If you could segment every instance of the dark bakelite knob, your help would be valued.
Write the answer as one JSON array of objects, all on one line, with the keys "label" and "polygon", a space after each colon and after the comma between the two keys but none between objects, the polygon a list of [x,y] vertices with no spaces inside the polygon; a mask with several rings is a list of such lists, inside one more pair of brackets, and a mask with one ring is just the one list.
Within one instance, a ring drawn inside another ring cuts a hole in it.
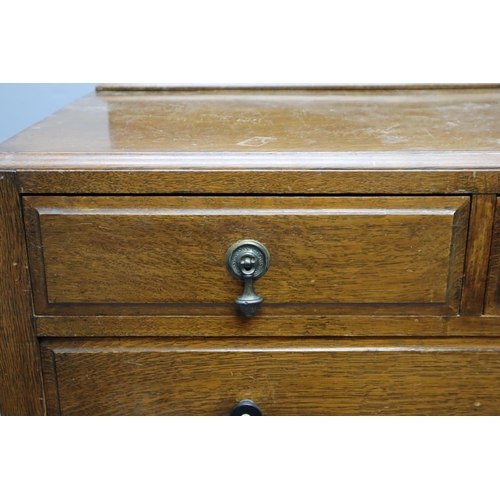
[{"label": "dark bakelite knob", "polygon": [[230,416],[262,416],[262,411],[253,401],[249,400],[243,400],[236,404],[231,411]]}]

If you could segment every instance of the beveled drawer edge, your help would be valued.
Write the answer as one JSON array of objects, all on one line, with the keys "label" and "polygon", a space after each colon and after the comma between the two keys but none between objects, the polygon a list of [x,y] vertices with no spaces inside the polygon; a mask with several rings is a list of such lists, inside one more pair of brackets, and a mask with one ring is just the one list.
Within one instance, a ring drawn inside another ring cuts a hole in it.
[{"label": "beveled drawer edge", "polygon": [[40,347],[43,382],[45,397],[46,416],[56,416],[61,415],[60,400],[58,388],[58,384],[57,375],[55,355],[53,349],[45,348],[45,344],[42,340]]}]

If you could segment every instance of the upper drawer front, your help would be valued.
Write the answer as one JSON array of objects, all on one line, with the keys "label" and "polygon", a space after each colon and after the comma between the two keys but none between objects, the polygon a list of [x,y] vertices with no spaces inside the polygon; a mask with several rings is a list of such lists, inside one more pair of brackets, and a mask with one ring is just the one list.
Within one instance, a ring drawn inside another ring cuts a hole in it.
[{"label": "upper drawer front", "polygon": [[264,244],[270,252],[271,265],[266,275],[255,283],[256,290],[265,300],[257,315],[308,314],[399,314],[411,312],[426,314],[455,314],[458,309],[463,271],[469,204],[469,197],[329,197],[29,197],[24,198],[28,238],[30,263],[37,314],[131,314],[238,315],[234,300],[242,293],[242,284],[229,274],[225,266],[225,252],[234,243],[243,239],[254,239]]}]

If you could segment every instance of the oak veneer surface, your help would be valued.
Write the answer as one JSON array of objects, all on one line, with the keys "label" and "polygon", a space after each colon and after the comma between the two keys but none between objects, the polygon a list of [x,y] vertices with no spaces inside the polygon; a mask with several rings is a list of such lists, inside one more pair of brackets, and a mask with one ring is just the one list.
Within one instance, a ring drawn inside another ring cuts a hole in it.
[{"label": "oak veneer surface", "polygon": [[134,340],[68,340],[48,341],[43,348],[46,365],[46,384],[51,395],[49,413],[67,415],[228,415],[232,407],[241,399],[251,399],[268,415],[500,415],[500,345],[498,340],[410,340],[361,342],[352,340],[337,341],[246,340],[167,341],[150,339]]},{"label": "oak veneer surface", "polygon": [[31,269],[34,282],[37,312],[41,314],[74,311],[68,305],[111,304],[107,314],[120,314],[132,304],[181,304],[185,314],[213,314],[214,310],[196,306],[227,305],[214,313],[234,315],[234,299],[242,292],[242,284],[229,275],[224,261],[227,248],[241,239],[256,239],[268,247],[272,264],[267,274],[255,284],[265,301],[259,314],[273,314],[273,305],[295,305],[294,313],[315,313],[331,304],[343,304],[408,306],[400,312],[422,311],[422,305],[439,306],[432,313],[457,313],[461,289],[469,203],[469,197],[403,197],[353,198],[297,197],[28,197],[24,198],[27,221]]},{"label": "oak veneer surface", "polygon": [[45,412],[44,406],[39,349],[34,325],[30,283],[20,197],[17,190],[15,172],[0,171],[0,415],[39,415]]},{"label": "oak veneer surface", "polygon": [[[463,88],[209,88],[113,89],[92,93],[0,145],[0,168],[13,178],[4,201],[13,211],[1,222],[15,237],[1,247],[5,280],[1,337],[13,342],[0,355],[2,379],[12,381],[3,398],[6,414],[42,413],[35,333],[42,338],[42,359],[46,408],[49,414],[227,414],[237,401],[250,397],[268,414],[438,414],[443,415],[500,414],[499,274],[500,224],[495,199],[500,191],[500,87]],[[241,237],[261,240],[271,250],[272,268],[255,286],[266,300],[254,319],[240,316],[233,302],[242,286],[226,273],[223,258],[228,247]],[[28,239],[29,273],[12,270],[10,259],[24,259],[24,233]],[[24,198],[24,229],[20,200]]]},{"label": "oak veneer surface", "polygon": [[500,192],[500,88],[472,86],[468,88],[330,88],[288,89],[283,88],[169,89],[154,91],[107,91],[90,94],[11,139],[0,146],[0,168],[18,170],[20,192],[26,193],[101,193],[108,194],[227,193],[422,194],[495,194]]},{"label": "oak veneer surface", "polygon": [[452,151],[500,152],[500,89],[364,90],[212,90],[191,91],[131,92],[107,92],[93,93],[77,101],[3,144],[1,150],[8,152],[181,152],[287,152]]},{"label": "oak veneer surface", "polygon": [[487,280],[488,268],[487,263],[490,256],[493,226],[496,203],[496,196],[492,195],[472,197],[472,207],[470,217],[468,241],[467,260],[464,278],[464,284],[463,305],[461,309],[461,314],[466,315],[481,315],[484,307]]},{"label": "oak veneer surface", "polygon": [[387,306],[380,306],[378,314],[326,315],[297,315],[267,316],[258,314],[250,319],[238,314],[235,309],[233,316],[146,316],[142,315],[114,316],[95,315],[91,316],[36,316],[37,333],[41,337],[148,337],[153,335],[157,337],[234,337],[235,342],[244,337],[380,337],[475,337],[490,338],[497,337],[500,330],[500,318],[496,316],[458,316],[388,315]]},{"label": "oak veneer surface", "polygon": [[488,276],[486,296],[485,300],[484,313],[488,315],[500,316],[500,205],[497,200],[491,239],[491,251],[488,272]]}]

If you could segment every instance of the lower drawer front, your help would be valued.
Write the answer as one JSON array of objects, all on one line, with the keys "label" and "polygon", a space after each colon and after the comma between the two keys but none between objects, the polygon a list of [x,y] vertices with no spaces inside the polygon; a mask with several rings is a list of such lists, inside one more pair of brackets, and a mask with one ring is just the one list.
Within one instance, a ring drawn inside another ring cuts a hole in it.
[{"label": "lower drawer front", "polygon": [[42,342],[48,414],[77,415],[229,415],[232,408],[239,400],[252,399],[265,415],[500,415],[500,340],[465,340],[414,341],[318,340],[273,340],[272,344],[265,339],[225,339],[211,340],[103,339],[87,340],[57,339]]}]

